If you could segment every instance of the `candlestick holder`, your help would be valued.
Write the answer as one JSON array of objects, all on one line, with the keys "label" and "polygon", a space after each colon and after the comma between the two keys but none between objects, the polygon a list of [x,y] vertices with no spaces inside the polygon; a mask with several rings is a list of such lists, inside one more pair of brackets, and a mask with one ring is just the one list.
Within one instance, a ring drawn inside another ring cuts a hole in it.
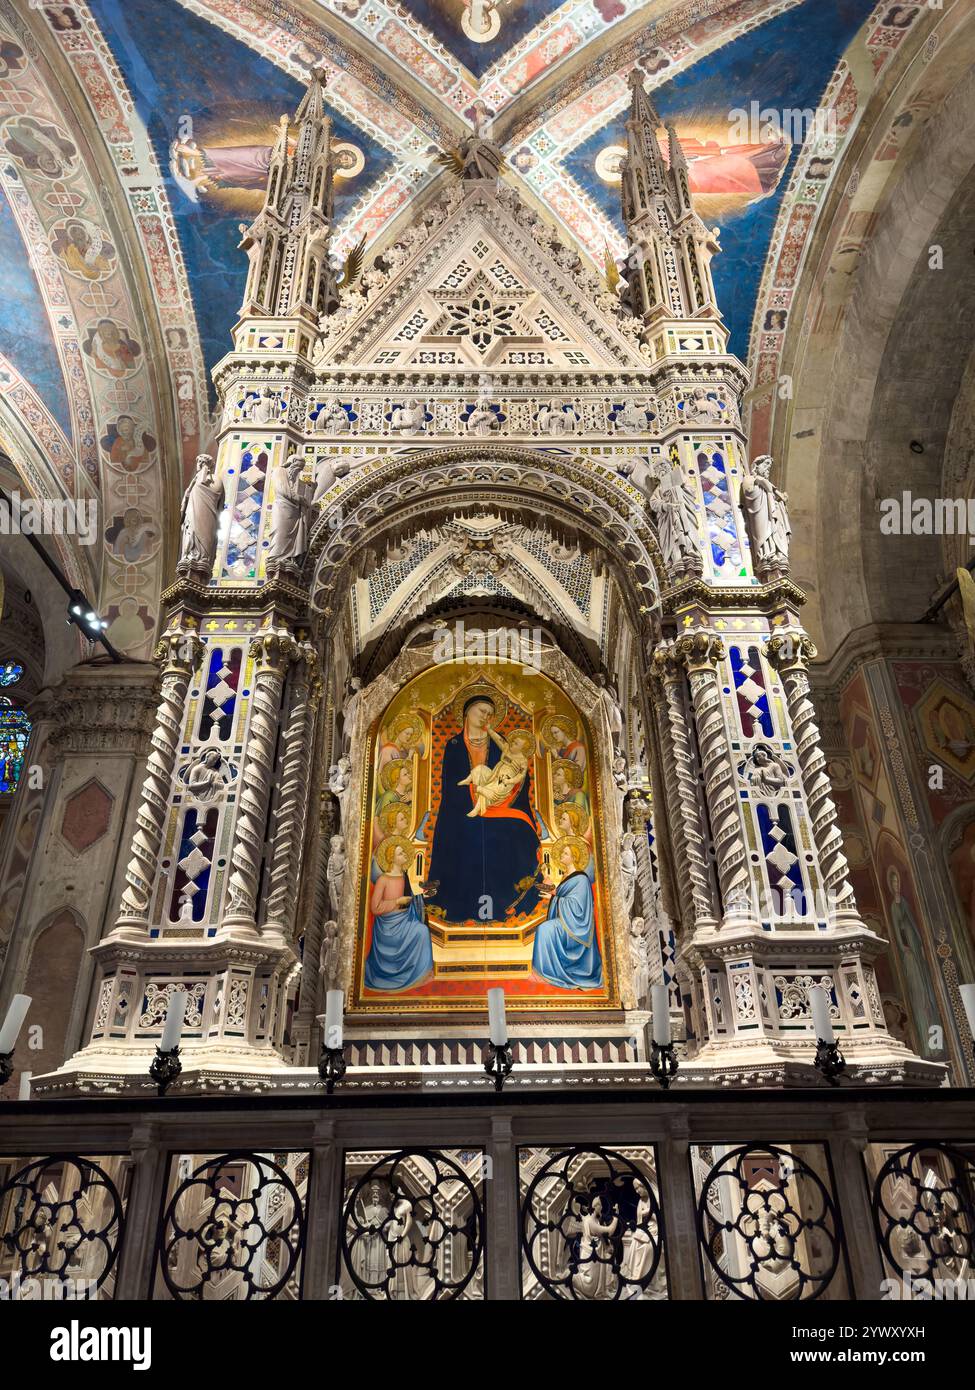
[{"label": "candlestick holder", "polygon": [[324,1085],[327,1094],[332,1094],[336,1083],[346,1075],[347,1065],[343,1046],[331,1047],[323,1046],[319,1059],[318,1068],[319,1075]]},{"label": "candlestick holder", "polygon": [[510,1044],[497,1044],[490,1042],[488,1048],[484,1068],[485,1072],[494,1078],[494,1087],[497,1092],[501,1091],[505,1081],[514,1068],[513,1052]]},{"label": "candlestick holder", "polygon": [[182,1067],[179,1055],[179,1045],[165,1051],[157,1044],[155,1056],[149,1066],[149,1076],[157,1084],[158,1094],[161,1098],[170,1086],[182,1072]]},{"label": "candlestick holder", "polygon": [[846,1063],[837,1043],[818,1038],[814,1064],[829,1084],[835,1087],[839,1085],[838,1077],[846,1072]]},{"label": "candlestick holder", "polygon": [[679,1068],[679,1064],[675,1052],[675,1046],[672,1041],[662,1045],[653,1040],[650,1059],[650,1070],[663,1089],[668,1089]]},{"label": "candlestick holder", "polygon": [[13,1052],[7,1053],[0,1053],[0,1086],[5,1085],[10,1079],[13,1073]]}]

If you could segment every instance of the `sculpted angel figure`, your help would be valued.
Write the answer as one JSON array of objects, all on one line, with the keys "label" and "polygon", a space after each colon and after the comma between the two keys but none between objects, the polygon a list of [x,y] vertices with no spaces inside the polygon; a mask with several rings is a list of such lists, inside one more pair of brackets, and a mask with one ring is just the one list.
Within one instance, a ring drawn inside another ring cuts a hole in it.
[{"label": "sculpted angel figure", "polygon": [[788,568],[791,527],[787,509],[787,494],[781,491],[771,482],[770,473],[773,461],[770,455],[761,455],[747,468],[741,486],[739,503],[743,513],[756,568],[764,571]]}]

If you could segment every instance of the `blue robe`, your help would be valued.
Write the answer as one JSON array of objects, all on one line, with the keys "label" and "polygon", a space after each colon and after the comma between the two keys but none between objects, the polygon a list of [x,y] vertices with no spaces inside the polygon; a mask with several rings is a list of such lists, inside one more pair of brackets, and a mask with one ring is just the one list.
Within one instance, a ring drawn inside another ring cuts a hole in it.
[{"label": "blue robe", "polygon": [[532,967],[535,973],[550,983],[562,988],[584,990],[600,988],[603,983],[603,971],[595,930],[593,889],[589,875],[583,871],[576,871],[561,881],[551,901],[547,917],[537,928],[534,945]]},{"label": "blue robe", "polygon": [[364,984],[367,989],[386,991],[402,990],[417,984],[432,972],[433,957],[430,933],[424,919],[423,897],[418,895],[413,897],[407,907],[375,916],[372,925],[371,945],[365,962]]},{"label": "blue robe", "polygon": [[[471,773],[471,762],[462,732],[447,740],[442,763],[441,798],[434,831],[428,878],[440,885],[430,902],[442,908],[447,922],[460,923],[471,919],[501,921],[520,896],[515,883],[538,872],[539,836],[532,817],[529,795],[530,769],[510,808],[522,812],[529,818],[493,816],[468,817],[474,805],[470,786],[457,784]],[[516,913],[527,914],[538,905],[538,891],[535,885],[518,901]],[[499,747],[489,740],[486,766],[494,768],[502,755]],[[482,898],[492,899],[488,918],[481,918]]]}]

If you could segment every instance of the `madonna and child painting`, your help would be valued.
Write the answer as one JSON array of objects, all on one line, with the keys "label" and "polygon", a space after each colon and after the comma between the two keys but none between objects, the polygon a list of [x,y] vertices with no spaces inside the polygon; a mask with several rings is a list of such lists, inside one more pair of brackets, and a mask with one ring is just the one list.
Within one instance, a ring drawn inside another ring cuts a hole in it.
[{"label": "madonna and child painting", "polygon": [[605,924],[605,896],[589,737],[583,719],[563,691],[542,674],[501,662],[473,675],[468,666],[450,663],[429,669],[399,693],[383,717],[372,744],[372,818],[364,831],[360,872],[360,927],[356,965],[357,1007],[364,1010],[469,1008],[493,984],[503,984],[512,1003],[547,1001],[553,1007],[609,1004],[614,991]]}]

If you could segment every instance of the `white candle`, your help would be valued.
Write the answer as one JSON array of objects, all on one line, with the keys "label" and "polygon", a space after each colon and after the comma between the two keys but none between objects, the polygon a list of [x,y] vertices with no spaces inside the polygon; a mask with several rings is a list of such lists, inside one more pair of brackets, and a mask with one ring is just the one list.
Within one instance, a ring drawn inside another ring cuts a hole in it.
[{"label": "white candle", "polygon": [[30,1086],[32,1073],[24,1071],[20,1074],[18,1099],[21,1101],[29,1101],[31,1088]]},{"label": "white candle", "polygon": [[160,1044],[161,1050],[165,1052],[171,1051],[179,1045],[188,998],[186,991],[177,990],[170,997],[166,1019]]},{"label": "white candle", "polygon": [[829,1007],[829,997],[824,989],[820,986],[813,986],[807,991],[811,1011],[814,1031],[817,1039],[829,1043],[834,1043],[834,1036]]},{"label": "white candle", "polygon": [[505,1046],[508,1041],[508,1034],[505,1013],[505,995],[503,987],[494,987],[487,991],[490,1039],[492,1044],[497,1047]]},{"label": "white candle", "polygon": [[960,991],[972,1038],[975,1040],[975,983],[967,983],[960,986]]},{"label": "white candle", "polygon": [[343,1046],[343,1036],[344,994],[342,990],[328,990],[326,996],[325,1033],[325,1046],[336,1048]]},{"label": "white candle", "polygon": [[671,1031],[667,984],[654,984],[651,988],[652,1032],[654,1042],[659,1046],[668,1046],[671,1041]]},{"label": "white candle", "polygon": [[12,1053],[22,1026],[32,1002],[31,997],[22,994],[18,994],[13,996],[0,1032],[0,1054],[7,1054]]}]

